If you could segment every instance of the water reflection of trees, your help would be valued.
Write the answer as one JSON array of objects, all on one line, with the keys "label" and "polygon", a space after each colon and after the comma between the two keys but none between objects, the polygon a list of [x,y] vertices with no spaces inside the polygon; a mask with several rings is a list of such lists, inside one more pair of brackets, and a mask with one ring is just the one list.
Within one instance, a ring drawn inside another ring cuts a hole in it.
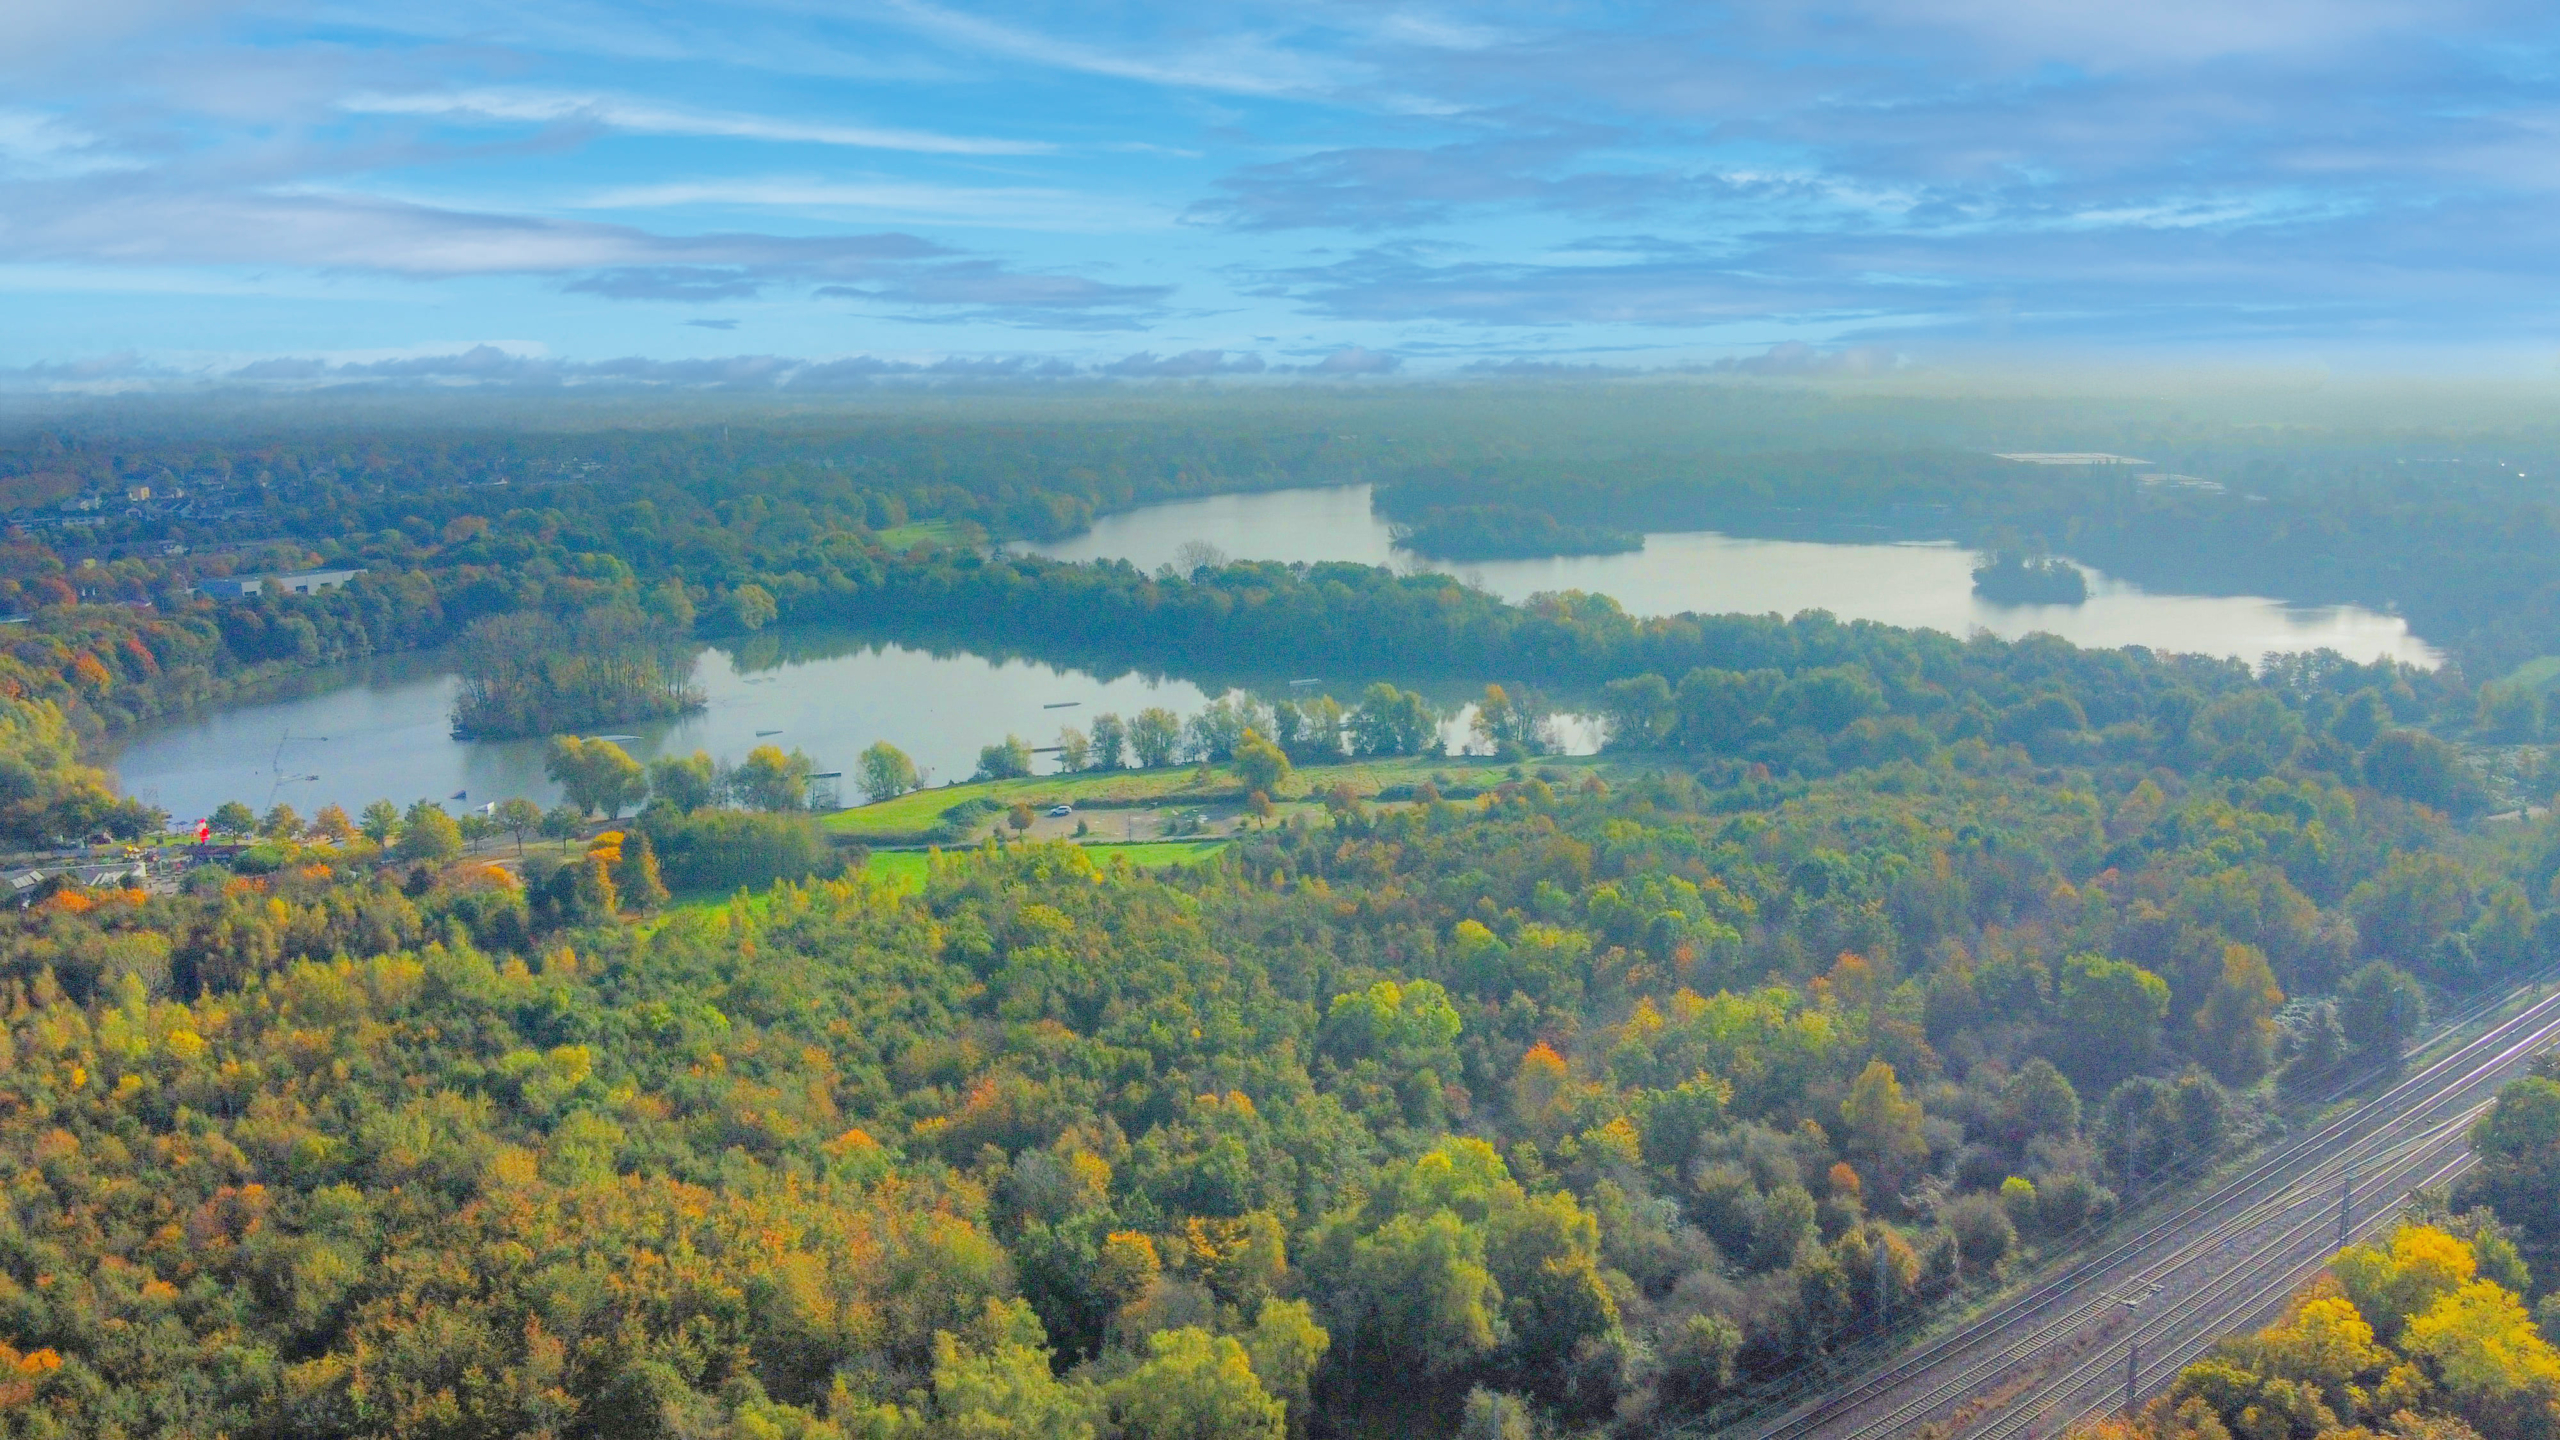
[{"label": "water reflection of trees", "polygon": [[[769,673],[800,665],[881,655],[893,650],[920,652],[944,663],[974,658],[995,667],[1015,662],[1043,667],[1058,678],[1082,677],[1106,686],[1131,677],[1151,685],[1182,682],[1212,697],[1240,690],[1269,700],[1329,694],[1348,703],[1376,681],[1388,680],[1419,692],[1445,711],[1455,713],[1480,695],[1486,678],[1415,677],[1366,671],[1314,677],[1271,671],[1247,671],[1226,667],[1140,664],[1100,648],[1061,643],[1029,645],[1003,643],[985,635],[962,635],[956,627],[823,625],[776,628],[712,644],[741,676]],[[1551,689],[1560,709],[1598,711],[1598,697],[1573,687]]]}]

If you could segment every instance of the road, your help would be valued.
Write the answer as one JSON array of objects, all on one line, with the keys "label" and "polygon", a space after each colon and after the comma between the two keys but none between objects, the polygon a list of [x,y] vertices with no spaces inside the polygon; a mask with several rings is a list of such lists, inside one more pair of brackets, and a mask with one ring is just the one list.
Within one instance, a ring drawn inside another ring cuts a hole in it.
[{"label": "road", "polygon": [[2156,1394],[2219,1336],[2266,1323],[2338,1247],[2342,1202],[2352,1184],[2352,1230],[2360,1238],[2387,1224],[2410,1189],[2448,1179],[2469,1162],[2465,1137],[2471,1121],[2538,1051],[2560,1040],[2560,994],[2533,1004],[2311,1131],[2281,1142],[2242,1173],[2155,1218],[2093,1256],[2063,1264],[1960,1330],[1900,1355],[1879,1355],[1862,1373],[1841,1376],[1793,1408],[1722,1424],[1715,1433],[1743,1440],[1884,1440],[1927,1428],[1936,1436],[1997,1440],[2056,1436],[2077,1420],[2123,1404],[2129,1346],[2138,1349],[2137,1393]]}]

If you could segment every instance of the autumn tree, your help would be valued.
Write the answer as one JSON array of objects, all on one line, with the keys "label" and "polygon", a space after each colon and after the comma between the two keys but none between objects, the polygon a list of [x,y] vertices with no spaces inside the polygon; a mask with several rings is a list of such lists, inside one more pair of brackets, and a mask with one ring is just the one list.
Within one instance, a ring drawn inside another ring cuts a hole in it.
[{"label": "autumn tree", "polygon": [[904,751],[884,739],[863,750],[857,761],[858,782],[865,796],[874,803],[894,798],[916,789],[920,782],[917,767]]},{"label": "autumn tree", "polygon": [[2195,1017],[2196,1051],[2225,1083],[2246,1084],[2262,1075],[2271,1061],[2276,1028],[2272,1017],[2285,1000],[2263,953],[2256,946],[2226,945],[2220,972]]},{"label": "autumn tree", "polygon": [[1291,763],[1286,753],[1278,746],[1249,728],[1235,749],[1232,764],[1239,779],[1248,791],[1268,794],[1277,790],[1290,774]]},{"label": "autumn tree", "polygon": [[613,741],[564,735],[553,737],[546,755],[546,775],[563,790],[568,802],[584,814],[605,813],[608,819],[617,818],[624,809],[638,805],[647,795],[647,771]]}]

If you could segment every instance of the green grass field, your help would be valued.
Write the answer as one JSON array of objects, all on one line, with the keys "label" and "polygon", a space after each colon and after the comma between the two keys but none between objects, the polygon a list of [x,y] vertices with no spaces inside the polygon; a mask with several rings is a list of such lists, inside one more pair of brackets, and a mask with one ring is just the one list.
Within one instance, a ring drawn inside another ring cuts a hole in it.
[{"label": "green grass field", "polygon": [[1196,863],[1214,856],[1233,843],[1225,839],[1186,839],[1179,840],[1090,845],[1084,847],[1097,864],[1106,867],[1116,862],[1125,863],[1140,869],[1151,869]]},{"label": "green grass field", "polygon": [[[941,786],[829,814],[822,823],[830,830],[853,836],[920,837],[936,825],[943,811],[973,798],[984,798],[1003,808],[1025,802],[1040,810],[1061,802],[1110,808],[1242,800],[1241,786],[1230,773],[1219,769],[1201,784],[1195,766],[1032,777]],[[1483,786],[1502,779],[1509,767],[1488,760],[1437,756],[1368,759],[1295,770],[1273,799],[1303,801],[1345,784],[1364,798],[1396,785],[1411,785],[1438,774],[1460,784]],[[1578,771],[1599,767],[1599,757],[1544,757],[1536,765]]]},{"label": "green grass field", "polygon": [[[1107,868],[1118,862],[1139,869],[1161,869],[1197,863],[1218,854],[1233,842],[1225,839],[1189,839],[1082,846],[1097,866]],[[968,851],[886,850],[871,852],[864,865],[863,874],[890,882],[897,891],[911,893],[923,888],[936,854],[964,854]],[[662,913],[661,919],[684,913],[725,909],[731,902],[731,892],[705,893],[678,897]],[[750,911],[760,910],[768,901],[759,893],[748,898]]]},{"label": "green grass field", "polygon": [[2560,656],[2545,655],[2526,662],[2504,677],[2505,683],[2530,685],[2539,688],[2547,688],[2560,682]]},{"label": "green grass field", "polygon": [[1058,803],[1119,805],[1168,803],[1236,797],[1236,781],[1224,773],[1215,774],[1207,786],[1196,785],[1192,767],[1171,767],[1157,770],[1106,772],[956,784],[931,788],[827,815],[823,823],[830,830],[856,835],[921,833],[936,826],[942,811],[976,797],[1004,807],[1026,802],[1040,809]]},{"label": "green grass field", "polygon": [[887,549],[904,550],[918,543],[952,544],[960,537],[957,527],[950,521],[935,520],[904,524],[875,532],[875,539]]}]

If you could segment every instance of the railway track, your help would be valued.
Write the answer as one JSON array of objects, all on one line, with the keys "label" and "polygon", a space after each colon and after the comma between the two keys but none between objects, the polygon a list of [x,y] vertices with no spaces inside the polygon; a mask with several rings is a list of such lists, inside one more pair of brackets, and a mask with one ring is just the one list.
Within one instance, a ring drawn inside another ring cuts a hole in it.
[{"label": "railway track", "polygon": [[2161,1384],[2219,1336],[2273,1310],[2336,1246],[2340,1198],[2351,1172],[2368,1224],[2380,1221],[2410,1187],[2451,1176],[2468,1160],[2463,1138],[2470,1119],[2534,1052],[2560,1037],[2560,994],[2537,1002],[2404,1077],[2383,1093],[2278,1146],[2233,1177],[2097,1254],[2064,1267],[1968,1325],[1787,1411],[1719,1425],[1714,1432],[1750,1440],[1880,1440],[1905,1433],[2001,1386],[2009,1393],[1966,1434],[1999,1437],[2051,1434],[2121,1397],[2127,1343],[2140,1345],[2148,1377]]}]

